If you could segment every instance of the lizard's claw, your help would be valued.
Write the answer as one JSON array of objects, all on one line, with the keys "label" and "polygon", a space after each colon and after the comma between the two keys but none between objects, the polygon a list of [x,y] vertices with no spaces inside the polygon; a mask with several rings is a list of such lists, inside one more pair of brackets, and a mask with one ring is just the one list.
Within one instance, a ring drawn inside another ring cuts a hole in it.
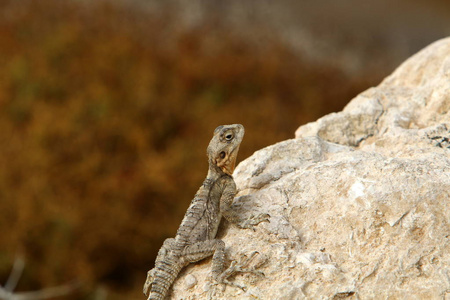
[{"label": "lizard's claw", "polygon": [[143,294],[147,296],[149,292],[149,290],[153,282],[154,277],[153,274],[155,269],[150,269],[147,274],[147,278],[143,288]]},{"label": "lizard's claw", "polygon": [[257,269],[266,262],[267,259],[264,256],[260,257],[259,261],[254,262],[255,256],[261,253],[255,251],[248,255],[244,255],[246,254],[241,255],[240,262],[235,260],[231,262],[231,264],[223,273],[218,276],[217,281],[219,283],[233,286],[242,290],[245,292],[248,291],[246,287],[230,281],[227,279],[237,273],[251,273],[258,276],[265,276],[263,272],[258,270]]},{"label": "lizard's claw", "polygon": [[270,215],[268,214],[262,214],[255,216],[253,215],[242,223],[241,225],[240,223],[240,227],[246,229],[251,229],[255,230],[253,227],[257,225],[262,222],[270,222],[270,219],[269,221]]}]

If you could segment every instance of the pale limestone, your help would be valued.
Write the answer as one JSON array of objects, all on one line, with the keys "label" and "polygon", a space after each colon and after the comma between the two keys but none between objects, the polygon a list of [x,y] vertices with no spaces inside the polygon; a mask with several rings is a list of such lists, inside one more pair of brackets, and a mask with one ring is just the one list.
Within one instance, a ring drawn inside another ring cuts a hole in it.
[{"label": "pale limestone", "polygon": [[[215,299],[450,299],[450,37],[431,45],[409,59],[377,87],[369,89],[351,101],[341,112],[328,115],[315,122],[300,127],[296,133],[296,139],[287,140],[258,151],[236,167],[234,177],[240,191],[235,201],[235,209],[241,212],[243,220],[250,214],[269,213],[271,222],[258,225],[256,231],[239,229],[227,224],[223,225],[218,235],[226,242],[229,257],[236,258],[256,250],[260,253],[259,260],[268,259],[259,269],[265,273],[265,278],[249,274],[237,275],[234,280],[248,287],[247,293],[231,286],[217,294]],[[210,260],[187,268],[173,286],[173,299],[205,299],[211,288],[209,281],[211,267]],[[199,282],[188,290],[184,278],[190,273]]]}]

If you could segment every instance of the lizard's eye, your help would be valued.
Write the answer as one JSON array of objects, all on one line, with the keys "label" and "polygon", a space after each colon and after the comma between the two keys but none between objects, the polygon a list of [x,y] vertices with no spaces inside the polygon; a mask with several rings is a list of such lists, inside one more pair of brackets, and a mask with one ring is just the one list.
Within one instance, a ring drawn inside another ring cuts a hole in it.
[{"label": "lizard's eye", "polygon": [[231,141],[234,137],[235,136],[231,133],[229,133],[225,135],[225,138],[227,141]]},{"label": "lizard's eye", "polygon": [[224,159],[226,155],[226,154],[223,150],[222,153],[221,151],[219,155],[221,159]]}]

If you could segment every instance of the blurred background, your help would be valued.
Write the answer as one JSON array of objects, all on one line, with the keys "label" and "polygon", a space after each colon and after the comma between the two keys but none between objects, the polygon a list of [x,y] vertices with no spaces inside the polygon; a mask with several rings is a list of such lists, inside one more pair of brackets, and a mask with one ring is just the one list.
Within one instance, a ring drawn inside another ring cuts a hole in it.
[{"label": "blurred background", "polygon": [[221,124],[242,123],[247,130],[238,160],[244,159],[260,148],[293,137],[297,127],[331,112],[341,110],[355,95],[378,83],[408,57],[433,41],[450,35],[450,2],[446,0],[313,0],[277,0],[180,1],[136,0],[122,1],[0,0],[0,229],[0,284],[5,284],[16,257],[24,257],[25,269],[16,291],[30,291],[77,281],[81,284],[74,293],[54,299],[144,299],[141,293],[147,270],[153,267],[155,256],[164,239],[174,235],[186,209],[207,172],[206,147],[216,126]]}]

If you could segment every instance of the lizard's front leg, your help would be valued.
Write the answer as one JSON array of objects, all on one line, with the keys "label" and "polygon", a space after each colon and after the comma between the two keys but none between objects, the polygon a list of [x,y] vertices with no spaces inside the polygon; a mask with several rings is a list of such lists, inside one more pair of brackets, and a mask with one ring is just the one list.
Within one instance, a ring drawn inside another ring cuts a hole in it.
[{"label": "lizard's front leg", "polygon": [[257,225],[262,222],[269,222],[270,215],[266,214],[252,215],[247,220],[242,221],[238,213],[232,209],[231,210],[232,203],[236,194],[236,186],[234,180],[230,178],[225,184],[223,192],[220,201],[220,209],[223,216],[226,220],[240,228],[247,229],[254,229],[253,227]]}]

